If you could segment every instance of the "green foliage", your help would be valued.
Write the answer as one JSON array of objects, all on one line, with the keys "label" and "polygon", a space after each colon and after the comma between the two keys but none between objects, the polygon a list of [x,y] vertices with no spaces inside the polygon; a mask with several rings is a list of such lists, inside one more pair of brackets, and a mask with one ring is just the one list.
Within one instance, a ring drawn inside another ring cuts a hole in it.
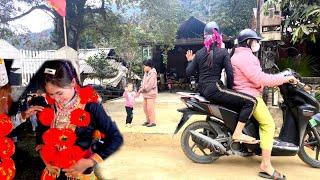
[{"label": "green foliage", "polygon": [[140,65],[142,61],[141,52],[141,48],[138,43],[139,43],[140,37],[144,36],[142,29],[134,24],[132,24],[126,23],[128,24],[124,24],[120,25],[121,33],[118,37],[111,37],[109,42],[106,43],[111,47],[115,47],[115,50],[117,57],[126,62],[128,66],[128,76],[131,76],[131,71],[135,72],[133,68],[136,64]]},{"label": "green foliage", "polygon": [[107,54],[104,52],[103,52],[88,58],[90,59],[86,60],[87,64],[91,66],[95,72],[95,73],[90,76],[93,78],[98,78],[101,83],[103,79],[107,78],[111,78],[116,76],[118,72],[118,70],[112,67],[108,61]]},{"label": "green foliage", "polygon": [[110,34],[107,38],[105,37],[100,38],[99,45],[104,46],[115,47],[115,50],[118,57],[127,62],[129,70],[129,75],[132,70],[136,73],[141,73],[141,66],[143,59],[140,43],[146,43],[151,45],[161,44],[164,51],[168,51],[174,47],[174,43],[178,26],[182,20],[182,9],[177,0],[170,1],[152,0],[138,0],[140,1],[126,2],[128,3],[123,2],[117,8],[121,15],[121,23],[118,24],[116,34]]},{"label": "green foliage", "polygon": [[293,0],[295,1],[284,0],[282,3],[282,8],[284,12],[284,14],[287,17],[285,21],[285,27],[291,27],[292,29],[292,42],[295,43],[301,43],[306,40],[310,41],[314,43],[315,43],[317,38],[315,37],[319,34],[320,24],[320,1],[318,0],[311,1],[303,0]]},{"label": "green foliage", "polygon": [[141,17],[141,22],[138,24],[143,28],[147,35],[144,40],[148,42],[158,43],[162,44],[169,45],[169,49],[173,47],[173,43],[175,39],[177,30],[179,25],[180,21],[181,8],[177,0],[168,1],[156,0],[141,0],[141,7],[142,12]]},{"label": "green foliage", "polygon": [[14,5],[14,2],[11,0],[1,0],[0,7],[0,22],[2,22],[9,18],[11,14],[14,14],[17,10]]},{"label": "green foliage", "polygon": [[281,3],[281,0],[268,0],[266,1],[265,1],[263,5],[263,10],[265,11],[269,9],[267,8],[276,8],[277,5]]},{"label": "green foliage", "polygon": [[134,74],[142,75],[143,74],[142,63],[134,63],[132,66],[132,72],[136,73]]},{"label": "green foliage", "polygon": [[320,90],[317,90],[315,94],[315,98],[319,101],[320,101]]},{"label": "green foliage", "polygon": [[223,33],[227,35],[234,36],[238,34],[242,29],[249,28],[251,24],[251,20],[253,12],[252,10],[256,5],[256,1],[250,0],[192,0],[180,0],[185,8],[187,13],[196,17],[205,22],[214,21],[218,22]]},{"label": "green foliage", "polygon": [[297,58],[290,57],[283,59],[282,59],[278,62],[278,66],[281,71],[287,68],[293,69],[294,70],[300,74],[301,76],[306,77],[317,76],[318,74],[317,70],[313,67],[315,66],[314,63],[315,62],[318,60],[317,57],[312,56],[308,55],[302,55],[301,58],[297,59]]},{"label": "green foliage", "polygon": [[6,40],[13,37],[14,36],[14,32],[10,29],[6,27],[2,27],[4,28],[0,28],[0,37],[6,39]]},{"label": "green foliage", "polygon": [[139,38],[144,35],[143,34],[142,30],[137,26],[136,25],[127,23],[129,24],[124,24],[120,26],[121,32],[120,36],[110,38],[110,42],[109,42],[111,46],[116,47],[115,49],[117,56],[118,56],[122,59],[128,62],[130,62],[138,59],[141,58],[140,51],[141,50],[138,43],[139,43]]}]

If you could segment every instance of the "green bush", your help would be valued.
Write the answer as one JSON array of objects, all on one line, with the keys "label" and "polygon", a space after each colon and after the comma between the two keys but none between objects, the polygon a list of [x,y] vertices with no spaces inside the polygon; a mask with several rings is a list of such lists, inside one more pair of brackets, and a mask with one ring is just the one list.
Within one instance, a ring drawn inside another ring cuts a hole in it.
[{"label": "green bush", "polygon": [[282,59],[278,62],[278,66],[281,71],[287,68],[293,69],[303,77],[307,77],[318,76],[319,74],[317,69],[319,69],[315,66],[315,62],[319,59],[318,58],[310,55],[303,55],[299,58],[296,58],[290,57]]},{"label": "green bush", "polygon": [[320,100],[320,90],[318,90],[317,92],[316,90],[315,97],[319,102]]}]

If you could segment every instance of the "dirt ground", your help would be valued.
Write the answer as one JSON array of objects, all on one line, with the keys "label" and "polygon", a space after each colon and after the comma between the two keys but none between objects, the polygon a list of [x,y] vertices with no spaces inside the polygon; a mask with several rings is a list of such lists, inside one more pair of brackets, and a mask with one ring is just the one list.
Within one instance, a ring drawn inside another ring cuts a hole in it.
[{"label": "dirt ground", "polygon": [[[105,179],[128,179],[139,180],[143,179],[164,180],[174,180],[178,179],[185,180],[185,179],[192,180],[204,179],[221,180],[249,180],[262,179],[257,176],[259,164],[261,158],[257,156],[247,158],[235,156],[222,157],[212,164],[196,164],[189,160],[183,153],[180,147],[179,142],[180,136],[173,137],[170,135],[156,134],[125,133],[125,144],[120,151],[108,159],[105,163],[100,166],[100,174],[104,175]],[[306,179],[315,180],[320,178],[320,170],[318,169],[312,168],[305,164],[296,156],[294,157],[273,157],[272,161],[276,169],[286,175],[288,180],[297,180]]]},{"label": "dirt ground", "polygon": [[[119,151],[104,162],[99,169],[100,175],[105,177],[101,179],[165,179],[251,179],[262,179],[257,176],[259,164],[261,157],[256,156],[246,158],[235,156],[222,157],[212,164],[196,164],[189,160],[183,153],[180,147],[180,133],[174,136],[173,135],[174,130],[180,118],[181,114],[175,110],[185,106],[179,101],[179,97],[174,94],[168,94],[164,93],[158,98],[156,108],[157,126],[150,128],[141,126],[145,119],[142,108],[142,99],[138,99],[134,112],[133,127],[129,128],[124,126],[125,122],[125,111],[122,99],[107,102],[105,106],[108,113],[116,122],[124,136],[125,143]],[[286,175],[288,180],[295,179],[320,179],[320,169],[311,168],[300,160],[298,156],[294,157],[273,157],[272,161],[276,169]],[[198,119],[204,119],[202,116],[192,117],[191,122]]]}]

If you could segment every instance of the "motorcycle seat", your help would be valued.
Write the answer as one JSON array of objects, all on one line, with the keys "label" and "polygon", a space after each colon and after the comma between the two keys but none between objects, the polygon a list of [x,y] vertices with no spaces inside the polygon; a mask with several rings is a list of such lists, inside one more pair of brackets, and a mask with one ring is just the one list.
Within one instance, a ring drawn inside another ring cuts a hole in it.
[{"label": "motorcycle seat", "polygon": [[197,94],[193,97],[196,99],[200,102],[205,103],[210,103],[210,101],[209,101],[204,97]]},{"label": "motorcycle seat", "polygon": [[222,106],[214,104],[209,104],[208,107],[209,111],[210,109],[210,114],[219,118],[223,118],[223,115],[228,115],[226,116],[236,118],[238,117],[238,113],[232,110]]},{"label": "motorcycle seat", "polygon": [[193,99],[196,102],[205,106],[206,106],[209,111],[210,114],[214,116],[220,118],[224,118],[221,116],[226,115],[230,117],[236,118],[238,117],[238,113],[232,110],[222,106],[215,104],[212,103],[198,93],[181,92],[177,92],[177,94],[182,95],[180,96],[189,98]]},{"label": "motorcycle seat", "polygon": [[193,98],[202,103],[210,103],[210,101],[209,101],[198,93],[194,93],[182,92],[178,92],[176,93],[184,97],[186,97]]}]

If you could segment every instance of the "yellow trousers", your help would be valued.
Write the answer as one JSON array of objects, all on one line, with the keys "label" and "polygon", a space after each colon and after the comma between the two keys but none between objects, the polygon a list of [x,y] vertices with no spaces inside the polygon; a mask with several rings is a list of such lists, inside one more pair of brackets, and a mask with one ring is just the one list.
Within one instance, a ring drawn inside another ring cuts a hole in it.
[{"label": "yellow trousers", "polygon": [[273,119],[267,106],[261,97],[256,97],[257,101],[257,105],[253,113],[253,115],[255,118],[259,123],[260,146],[261,148],[262,149],[272,150],[273,143],[275,131],[275,123]]}]

